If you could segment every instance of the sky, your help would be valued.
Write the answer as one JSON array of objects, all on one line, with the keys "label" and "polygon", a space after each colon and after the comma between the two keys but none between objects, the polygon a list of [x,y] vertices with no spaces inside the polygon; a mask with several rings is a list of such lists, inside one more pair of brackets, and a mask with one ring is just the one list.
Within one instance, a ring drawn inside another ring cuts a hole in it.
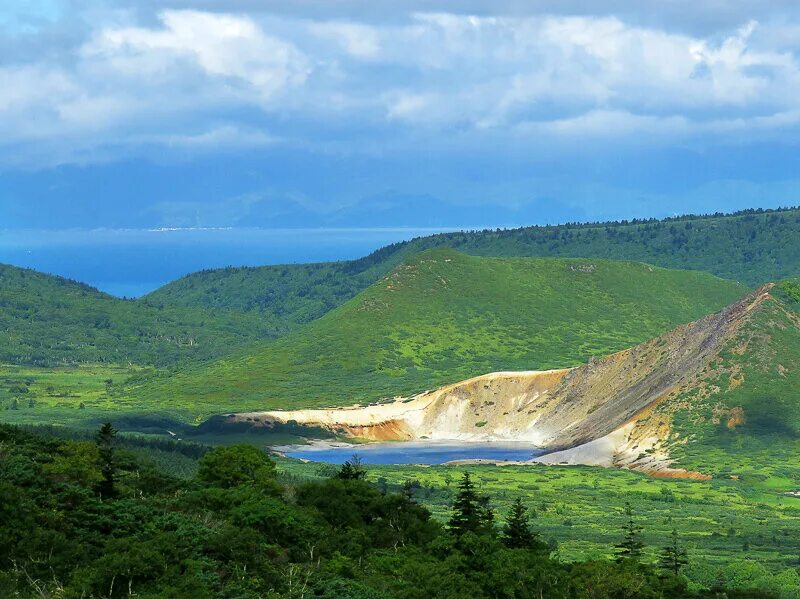
[{"label": "sky", "polygon": [[44,231],[182,228],[350,229],[484,227],[664,216],[800,204],[800,5],[794,0],[583,0],[400,0],[389,2],[350,0],[5,0],[0,11],[0,232],[24,232],[37,241]]}]

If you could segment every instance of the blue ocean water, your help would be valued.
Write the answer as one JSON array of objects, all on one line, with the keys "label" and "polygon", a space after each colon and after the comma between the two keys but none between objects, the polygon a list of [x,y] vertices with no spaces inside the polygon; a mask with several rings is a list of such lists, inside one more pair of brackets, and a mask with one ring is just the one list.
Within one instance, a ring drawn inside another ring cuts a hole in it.
[{"label": "blue ocean water", "polygon": [[364,256],[384,245],[446,230],[425,228],[317,229],[219,229],[109,229],[48,231],[26,230],[0,231],[0,262],[29,268],[78,280],[117,296],[138,297],[188,273],[211,268],[343,260]]},{"label": "blue ocean water", "polygon": [[341,464],[357,455],[364,464],[425,464],[434,465],[456,460],[473,459],[480,459],[502,461],[526,461],[546,452],[541,449],[525,443],[476,443],[438,442],[409,442],[373,443],[360,445],[327,447],[321,448],[317,446],[296,446],[285,452],[288,457],[305,459],[310,461],[337,464]]}]

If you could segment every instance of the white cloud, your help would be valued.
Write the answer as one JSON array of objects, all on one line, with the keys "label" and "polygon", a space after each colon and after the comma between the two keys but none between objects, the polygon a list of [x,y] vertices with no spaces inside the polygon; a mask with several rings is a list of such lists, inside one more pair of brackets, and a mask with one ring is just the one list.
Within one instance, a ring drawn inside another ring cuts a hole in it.
[{"label": "white cloud", "polygon": [[203,12],[195,10],[163,10],[148,26],[132,20],[129,13],[115,13],[116,22],[102,21],[71,51],[52,59],[0,66],[0,135],[3,146],[36,145],[36,156],[58,148],[59,159],[94,148],[157,143],[172,147],[257,146],[283,140],[315,145],[321,128],[345,145],[352,139],[381,143],[389,130],[460,131],[504,133],[514,137],[545,134],[554,138],[648,136],[674,140],[694,136],[777,135],[781,128],[796,127],[800,101],[800,68],[792,33],[800,24],[745,21],[721,34],[706,37],[633,24],[615,16],[555,16],[551,14],[476,16],[446,13],[412,13],[403,18],[375,22]]},{"label": "white cloud", "polygon": [[262,102],[267,102],[278,92],[290,86],[302,84],[308,75],[309,67],[305,58],[292,44],[267,34],[250,18],[189,11],[168,10],[159,15],[164,28],[152,29],[136,27],[109,28],[99,31],[81,50],[82,58],[99,69],[111,71],[114,75],[144,80],[166,76],[174,78],[178,69],[195,67],[211,79],[222,78],[231,86],[243,85],[245,94],[252,94]]},{"label": "white cloud", "polygon": [[320,38],[334,41],[349,55],[363,59],[370,59],[378,57],[380,50],[380,35],[377,30],[366,25],[349,22],[324,22],[322,23],[312,23],[309,28],[312,33]]},{"label": "white cloud", "polygon": [[186,149],[205,149],[216,150],[234,147],[255,147],[269,145],[276,143],[280,140],[259,130],[251,130],[229,125],[223,125],[198,133],[154,135],[147,135],[138,137],[133,140],[137,143],[156,145],[161,145]]},{"label": "white cloud", "polygon": [[49,144],[54,162],[82,161],[99,149],[158,143],[173,147],[251,146],[274,142],[274,137],[246,123],[230,122],[226,112],[250,106],[266,113],[282,109],[281,95],[303,85],[310,72],[309,61],[293,44],[268,34],[251,18],[190,11],[165,11],[159,15],[159,27],[112,26],[100,27],[73,54],[73,62],[26,64],[0,67],[0,78],[4,83],[0,98],[0,146],[12,147],[0,161],[18,163],[28,153],[39,159],[48,152],[41,144]]}]

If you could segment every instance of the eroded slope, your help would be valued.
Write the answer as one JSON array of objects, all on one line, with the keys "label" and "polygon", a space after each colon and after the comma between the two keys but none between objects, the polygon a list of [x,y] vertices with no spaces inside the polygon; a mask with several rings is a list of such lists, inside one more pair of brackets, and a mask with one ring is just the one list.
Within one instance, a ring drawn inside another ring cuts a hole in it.
[{"label": "eroded slope", "polygon": [[255,346],[219,362],[197,366],[130,390],[131,395],[154,404],[175,403],[195,406],[199,417],[234,411],[338,406],[372,402],[382,398],[411,395],[487,372],[571,367],[644,341],[730,304],[747,291],[740,285],[697,272],[667,270],[640,263],[571,259],[507,259],[470,257],[447,249],[420,254],[344,305],[278,341]]},{"label": "eroded slope", "polygon": [[[648,342],[572,369],[544,371],[492,373],[391,403],[341,409],[280,411],[230,415],[230,420],[247,420],[267,426],[274,422],[292,421],[327,428],[335,433],[374,440],[447,439],[460,440],[518,440],[561,451],[541,460],[550,462],[585,463],[636,468],[669,475],[677,473],[670,468],[669,445],[677,440],[671,436],[673,412],[681,406],[675,400],[688,390],[702,387],[712,364],[719,359],[720,353],[737,339],[754,314],[763,312],[764,302],[776,303],[767,285],[721,311],[675,329]],[[670,404],[665,410],[660,405],[669,400]]]}]

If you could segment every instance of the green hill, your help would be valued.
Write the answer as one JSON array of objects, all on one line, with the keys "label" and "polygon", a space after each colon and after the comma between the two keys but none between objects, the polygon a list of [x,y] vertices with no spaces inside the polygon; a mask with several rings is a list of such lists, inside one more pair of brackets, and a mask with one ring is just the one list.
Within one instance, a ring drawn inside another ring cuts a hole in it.
[{"label": "green hill", "polygon": [[702,270],[752,286],[797,275],[800,271],[800,209],[769,211],[755,210],[730,215],[690,216],[673,219],[591,224],[580,224],[441,234],[389,246],[359,260],[334,263],[289,265],[211,270],[193,274],[166,285],[148,296],[148,301],[163,305],[222,308],[258,313],[274,335],[278,335],[319,317],[350,299],[386,274],[411,254],[437,247],[450,247],[471,255],[506,257],[574,257],[619,259],[645,262],[668,268]]},{"label": "green hill", "polygon": [[219,356],[234,346],[266,337],[269,332],[256,315],[220,310],[174,306],[151,306],[148,302],[120,300],[88,286],[65,279],[7,265],[0,265],[0,363],[24,364],[44,366],[104,363],[167,366],[185,359],[208,359]]},{"label": "green hill", "polygon": [[258,314],[262,324],[274,336],[280,336],[302,324],[318,318],[356,295],[381,277],[407,253],[393,245],[359,260],[325,263],[294,264],[273,266],[228,268],[201,271],[176,280],[146,296],[145,301],[154,305],[208,308]]},{"label": "green hill", "polygon": [[731,303],[747,290],[744,286],[699,272],[668,270],[639,263],[597,260],[472,257],[450,250],[435,250],[416,255],[348,303],[279,340],[209,365],[194,367],[175,375],[131,389],[127,392],[154,405],[168,404],[185,414],[204,415],[226,411],[297,406],[349,404],[415,392],[490,371],[557,368],[573,365],[641,342]]},{"label": "green hill", "polygon": [[723,349],[718,358],[698,383],[683,391],[679,397],[660,408],[672,414],[673,428],[681,437],[692,440],[689,444],[677,443],[671,449],[671,453],[681,465],[720,477],[754,477],[757,481],[768,477],[774,481],[784,478],[792,490],[796,490],[799,473],[797,458],[800,454],[800,282],[796,279],[782,282],[771,288],[768,299],[759,305]]}]

